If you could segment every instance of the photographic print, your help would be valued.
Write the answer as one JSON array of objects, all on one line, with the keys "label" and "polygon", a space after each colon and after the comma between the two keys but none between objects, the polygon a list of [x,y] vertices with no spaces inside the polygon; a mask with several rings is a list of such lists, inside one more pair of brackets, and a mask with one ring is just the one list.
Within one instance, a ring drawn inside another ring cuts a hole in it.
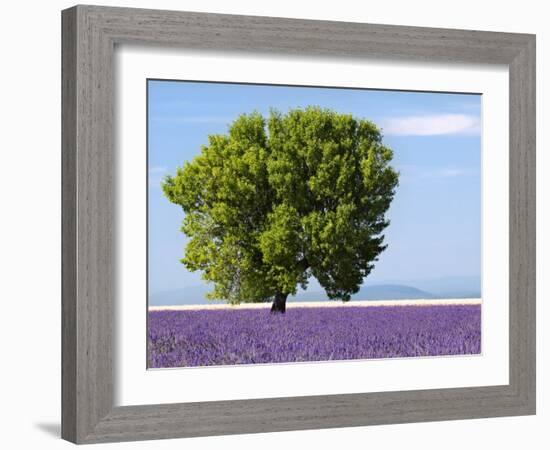
[{"label": "photographic print", "polygon": [[147,81],[147,367],[153,369],[165,368],[470,355],[481,353],[481,94],[205,82],[151,79]]}]

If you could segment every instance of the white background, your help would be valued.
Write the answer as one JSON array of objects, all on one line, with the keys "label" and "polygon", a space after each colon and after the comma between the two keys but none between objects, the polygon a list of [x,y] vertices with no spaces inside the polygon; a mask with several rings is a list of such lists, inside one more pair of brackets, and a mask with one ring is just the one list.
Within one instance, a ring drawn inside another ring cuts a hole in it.
[{"label": "white background", "polygon": [[[119,205],[116,236],[119,278],[116,295],[115,350],[115,404],[122,405],[168,403],[330,394],[494,385],[508,384],[508,379],[508,163],[508,70],[500,66],[443,65],[374,60],[355,62],[326,59],[274,58],[264,55],[242,56],[219,54],[198,55],[188,51],[163,51],[140,47],[118,47],[116,55],[116,88],[117,182]],[[144,198],[136,198],[135,192],[145,192],[146,154],[146,110],[145,81],[146,77],[166,79],[182,79],[322,85],[349,87],[391,88],[482,93],[482,254],[482,355],[454,357],[402,358],[379,360],[194,368],[174,370],[145,370],[146,352],[145,340],[146,256],[145,245],[135,245],[146,241],[146,211]],[[290,380],[285,383],[265,382],[274,379]]]},{"label": "white background", "polygon": [[[69,444],[59,439],[60,389],[60,9],[71,6],[71,1],[52,0],[48,2],[7,2],[3,6],[0,30],[3,61],[0,74],[2,141],[0,188],[3,204],[0,237],[3,311],[0,332],[2,370],[0,388],[2,429],[1,442],[5,448],[69,448]],[[458,2],[390,0],[383,2],[359,2],[352,0],[324,3],[317,1],[278,1],[260,2],[256,0],[134,1],[102,2],[111,5],[323,19],[537,33],[537,108],[538,147],[537,172],[538,281],[537,292],[538,416],[323,430],[154,442],[118,444],[116,448],[172,448],[205,449],[212,448],[247,449],[310,446],[329,449],[344,444],[347,448],[432,449],[496,448],[500,449],[543,448],[542,438],[548,438],[550,398],[542,369],[548,362],[548,347],[544,345],[543,323],[550,323],[549,309],[543,301],[548,295],[548,263],[549,245],[548,234],[540,231],[548,228],[549,203],[545,195],[550,188],[542,175],[550,169],[548,156],[541,151],[548,145],[548,131],[542,127],[550,122],[550,98],[547,86],[550,31],[543,2],[531,0],[517,2],[466,0]]]}]

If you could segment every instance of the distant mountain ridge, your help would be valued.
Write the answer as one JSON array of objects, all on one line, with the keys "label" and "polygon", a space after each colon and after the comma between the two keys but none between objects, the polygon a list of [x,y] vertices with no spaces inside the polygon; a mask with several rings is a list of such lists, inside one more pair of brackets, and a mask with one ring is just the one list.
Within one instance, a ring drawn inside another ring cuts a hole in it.
[{"label": "distant mountain ridge", "polygon": [[[416,299],[461,298],[477,298],[481,297],[480,281],[479,277],[449,277],[430,280],[417,280],[406,283],[386,283],[362,285],[358,293],[352,295],[352,301]],[[192,286],[184,288],[153,293],[149,297],[149,305],[153,306],[166,305],[206,304],[219,303],[205,299],[207,294],[212,288],[208,286]],[[311,291],[300,291],[294,296],[290,296],[288,301],[292,302],[303,301],[330,301],[324,291],[317,288]]]},{"label": "distant mountain ridge", "polygon": [[[430,293],[410,286],[394,284],[382,284],[378,285],[362,286],[357,294],[352,295],[352,300],[388,300],[392,299],[396,300],[403,299],[431,299],[436,298]],[[289,297],[289,301],[311,301],[330,300],[324,291],[315,291],[311,292],[305,291],[293,296]]]},{"label": "distant mountain ridge", "polygon": [[403,284],[411,284],[419,289],[427,291],[439,298],[443,296],[449,298],[477,298],[481,297],[481,278],[478,276],[454,276],[450,277],[443,277],[431,279],[408,281],[404,281]]}]

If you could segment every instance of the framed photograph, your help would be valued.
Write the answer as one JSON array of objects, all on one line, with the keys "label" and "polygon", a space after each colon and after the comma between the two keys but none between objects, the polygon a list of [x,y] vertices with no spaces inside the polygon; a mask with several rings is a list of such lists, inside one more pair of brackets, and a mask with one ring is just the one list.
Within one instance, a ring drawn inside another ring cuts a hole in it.
[{"label": "framed photograph", "polygon": [[62,437],[76,443],[89,443],[249,433],[535,414],[535,36],[520,34],[89,6],[76,6],[62,12],[62,158],[63,162]]}]

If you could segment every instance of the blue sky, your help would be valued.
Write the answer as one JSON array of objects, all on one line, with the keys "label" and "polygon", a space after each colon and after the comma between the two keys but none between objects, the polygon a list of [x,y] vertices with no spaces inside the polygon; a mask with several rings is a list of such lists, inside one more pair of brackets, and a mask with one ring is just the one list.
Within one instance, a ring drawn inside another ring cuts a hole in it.
[{"label": "blue sky", "polygon": [[148,203],[148,250],[149,292],[154,293],[204,284],[199,273],[189,273],[179,261],[183,254],[187,238],[179,231],[184,212],[164,197],[160,188],[162,178],[199,153],[209,134],[226,133],[228,124],[241,113],[256,111],[266,114],[272,107],[284,112],[290,108],[316,105],[374,121],[383,129],[384,143],[394,150],[394,167],[400,171],[400,184],[388,214],[391,223],[385,233],[388,248],[380,257],[366,283],[381,283],[463,276],[479,276],[481,260],[481,166],[481,96],[477,95],[251,85],[164,81],[148,81]]}]

